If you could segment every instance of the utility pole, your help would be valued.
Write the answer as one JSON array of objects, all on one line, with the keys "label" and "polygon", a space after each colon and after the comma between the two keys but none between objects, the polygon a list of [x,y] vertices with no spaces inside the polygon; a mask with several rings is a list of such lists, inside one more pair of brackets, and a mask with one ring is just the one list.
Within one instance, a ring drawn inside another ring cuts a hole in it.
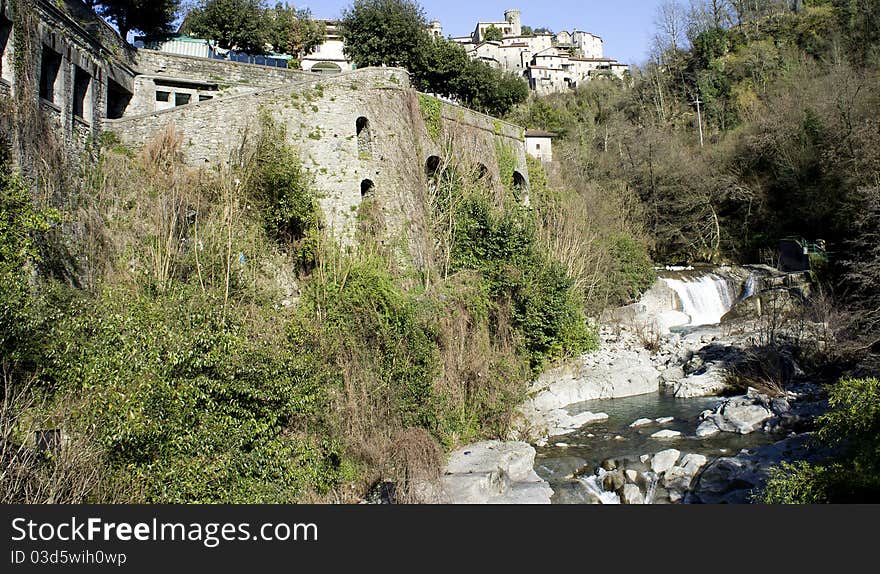
[{"label": "utility pole", "polygon": [[701,104],[703,104],[698,95],[693,103],[696,105],[697,109],[698,120],[700,141],[700,146],[703,147],[704,145],[704,140],[702,124],[701,113]]}]

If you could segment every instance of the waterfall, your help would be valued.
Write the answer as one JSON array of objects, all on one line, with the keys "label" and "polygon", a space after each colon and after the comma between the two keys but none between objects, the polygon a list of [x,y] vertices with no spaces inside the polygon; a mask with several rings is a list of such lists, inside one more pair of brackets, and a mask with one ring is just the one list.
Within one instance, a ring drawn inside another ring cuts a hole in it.
[{"label": "waterfall", "polygon": [[691,318],[690,326],[714,325],[720,323],[722,318],[732,307],[736,298],[730,282],[725,278],[715,274],[709,274],[696,278],[687,278],[683,279],[663,278],[664,282],[677,293],[683,307],[683,312]]},{"label": "waterfall", "polygon": [[752,297],[756,294],[757,288],[757,280],[754,274],[750,274],[746,281],[743,292],[738,300],[743,301]]},{"label": "waterfall", "polygon": [[587,491],[600,501],[604,505],[617,505],[621,504],[620,498],[616,493],[605,491],[603,485],[603,479],[607,472],[600,468],[597,474],[584,478],[578,480],[585,486]]},{"label": "waterfall", "polygon": [[656,492],[656,488],[659,480],[659,476],[652,472],[649,472],[645,475],[648,482],[647,485],[645,499],[645,504],[649,505],[653,504],[654,497]]}]

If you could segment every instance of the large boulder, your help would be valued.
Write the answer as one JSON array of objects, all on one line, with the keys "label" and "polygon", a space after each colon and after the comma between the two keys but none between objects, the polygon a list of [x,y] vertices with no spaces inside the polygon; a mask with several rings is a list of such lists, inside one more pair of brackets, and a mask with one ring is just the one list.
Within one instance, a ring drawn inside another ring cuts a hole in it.
[{"label": "large boulder", "polygon": [[[591,400],[602,399],[614,399],[656,393],[659,389],[659,373],[649,360],[634,352],[619,355],[614,362],[600,367],[579,369],[575,367],[565,367],[551,371],[540,378],[537,385],[540,389],[530,402],[534,409],[540,411],[548,411]],[[544,384],[547,379],[553,380],[548,384]]]},{"label": "large boulder", "polygon": [[698,477],[686,502],[713,504],[725,503],[734,504],[742,504],[751,502],[753,496],[766,484],[769,469],[785,461],[804,460],[815,462],[830,454],[827,450],[810,448],[810,436],[806,434],[789,438],[773,444],[760,447],[752,451],[741,451],[737,456],[720,458],[706,467]]},{"label": "large boulder", "polygon": [[441,481],[444,493],[444,501],[453,504],[550,504],[554,490],[534,472],[535,449],[526,443],[506,443],[498,441],[490,441],[467,446],[451,454]]},{"label": "large boulder", "polygon": [[667,449],[656,454],[651,461],[651,468],[653,472],[659,475],[664,473],[674,467],[681,455],[681,452],[675,449]]},{"label": "large boulder", "polygon": [[639,487],[634,484],[626,484],[623,488],[621,494],[621,503],[625,505],[645,505],[645,498]]},{"label": "large boulder", "polygon": [[[701,438],[711,436],[720,432],[743,434],[749,434],[763,427],[764,423],[775,416],[771,407],[772,403],[769,398],[750,390],[747,395],[726,400],[713,412],[703,414],[701,423],[697,429],[697,436]],[[777,403],[777,408],[782,408],[781,403]]]},{"label": "large boulder", "polygon": [[692,398],[717,396],[725,392],[729,388],[726,382],[727,372],[719,363],[709,363],[701,372],[687,376],[681,379],[668,382],[667,387],[676,398]]}]

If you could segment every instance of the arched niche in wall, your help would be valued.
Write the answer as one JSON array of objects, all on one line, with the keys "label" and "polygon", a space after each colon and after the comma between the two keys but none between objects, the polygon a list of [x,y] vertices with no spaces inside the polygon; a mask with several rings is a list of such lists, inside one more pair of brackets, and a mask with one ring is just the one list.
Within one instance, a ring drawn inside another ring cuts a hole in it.
[{"label": "arched niche in wall", "polygon": [[373,181],[369,179],[363,179],[360,185],[361,197],[365,199],[371,197],[375,194],[375,185]]},{"label": "arched niche in wall", "polygon": [[528,195],[528,186],[527,181],[523,175],[518,171],[514,171],[512,176],[513,192],[517,200],[526,200]]},{"label": "arched niche in wall", "polygon": [[334,62],[320,62],[311,67],[310,71],[326,75],[331,75],[338,74],[342,72],[342,68],[338,64]]},{"label": "arched niche in wall", "polygon": [[435,179],[439,174],[442,163],[441,157],[433,155],[428,157],[425,163],[425,174],[428,179]]},{"label": "arched niche in wall", "polygon": [[363,159],[369,159],[372,157],[373,149],[372,150],[373,142],[372,130],[369,119],[365,115],[357,118],[355,126],[358,145],[358,150],[359,156]]}]

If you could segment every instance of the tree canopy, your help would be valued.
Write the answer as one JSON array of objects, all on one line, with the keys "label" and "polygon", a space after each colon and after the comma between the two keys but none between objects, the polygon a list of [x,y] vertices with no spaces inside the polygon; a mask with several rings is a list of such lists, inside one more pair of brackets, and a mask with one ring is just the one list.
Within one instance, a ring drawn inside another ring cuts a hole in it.
[{"label": "tree canopy", "polygon": [[309,55],[317,46],[321,44],[325,36],[325,26],[311,17],[311,12],[307,9],[297,9],[292,6],[278,2],[274,9],[269,11],[271,23],[268,27],[269,42],[276,51],[297,56]]},{"label": "tree canopy", "polygon": [[264,3],[260,0],[203,0],[200,4],[189,12],[185,24],[185,30],[189,33],[216,41],[223,49],[236,49],[251,53],[263,53],[269,37]]},{"label": "tree canopy", "polygon": [[411,0],[356,0],[352,7],[344,12],[341,28],[347,56],[359,67],[378,66],[396,66],[406,68],[411,74],[414,86],[420,90],[459,100],[464,104],[490,114],[503,115],[514,105],[527,99],[529,92],[526,82],[514,74],[504,73],[469,57],[464,48],[455,42],[441,38],[432,38],[427,31],[427,23],[423,9]]},{"label": "tree canopy", "polygon": [[427,24],[425,14],[421,6],[411,0],[356,0],[350,9],[344,10],[341,25],[342,32],[345,42],[345,53],[358,67],[381,66],[398,66],[414,71],[422,66],[425,55],[430,50],[430,38],[426,31]]},{"label": "tree canopy", "polygon": [[101,16],[111,21],[117,28],[124,40],[130,31],[138,31],[148,35],[164,34],[169,32],[180,8],[180,0],[87,0],[87,4]]},{"label": "tree canopy", "polygon": [[263,0],[202,0],[200,4],[189,12],[183,26],[185,32],[215,41],[223,49],[235,49],[254,54],[264,53],[269,47],[278,52],[299,56],[311,53],[324,40],[325,30],[323,25],[312,18],[309,10],[298,8],[278,1],[274,8],[268,8]]}]

